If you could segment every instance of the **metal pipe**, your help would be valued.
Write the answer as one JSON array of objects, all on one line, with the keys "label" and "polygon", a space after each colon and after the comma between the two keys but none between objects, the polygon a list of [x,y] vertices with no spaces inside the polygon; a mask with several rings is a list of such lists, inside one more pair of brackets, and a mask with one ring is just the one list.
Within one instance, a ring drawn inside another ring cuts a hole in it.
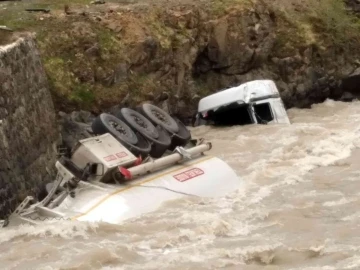
[{"label": "metal pipe", "polygon": [[[146,173],[151,172],[162,167],[168,166],[173,164],[184,159],[182,155],[178,153],[174,153],[174,154],[169,155],[151,162],[145,163],[141,165],[133,167],[128,169],[132,177],[135,177]],[[202,144],[198,146],[193,147],[185,150],[192,156],[199,154],[200,154],[211,149],[212,147],[211,143],[205,143],[207,144]]]}]

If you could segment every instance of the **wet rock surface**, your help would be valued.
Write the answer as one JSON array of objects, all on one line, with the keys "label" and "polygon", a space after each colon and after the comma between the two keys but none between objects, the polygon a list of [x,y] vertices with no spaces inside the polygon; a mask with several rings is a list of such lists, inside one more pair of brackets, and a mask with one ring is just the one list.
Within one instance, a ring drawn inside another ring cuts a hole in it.
[{"label": "wet rock surface", "polygon": [[71,150],[76,144],[79,140],[88,138],[93,135],[91,128],[91,124],[95,116],[91,112],[85,111],[75,111],[69,114],[61,112],[58,115],[58,122],[61,129],[62,142],[62,146],[68,150]]},{"label": "wet rock surface", "polygon": [[[106,81],[111,85],[126,85],[129,96],[137,95],[139,90],[146,92],[171,91],[168,101],[172,113],[183,119],[189,119],[196,111],[198,99],[194,97],[214,92],[255,79],[271,79],[276,82],[286,107],[307,107],[314,103],[321,102],[328,98],[340,99],[344,91],[341,87],[342,79],[359,66],[350,55],[335,46],[314,44],[295,33],[283,33],[279,26],[284,23],[281,15],[275,13],[269,5],[260,2],[250,8],[232,8],[222,16],[213,18],[205,11],[200,8],[187,6],[173,7],[161,13],[161,19],[169,32],[160,36],[150,34],[134,22],[137,16],[136,12],[122,14],[122,19],[113,13],[106,15],[107,21],[101,21],[100,25],[116,30],[116,18],[123,20],[119,36],[130,38],[130,30],[137,30],[136,35],[131,31],[133,40],[128,49],[129,55],[126,63],[118,64],[111,75]],[[286,45],[280,42],[285,38],[294,38],[304,39],[303,42],[287,51]],[[146,78],[146,83],[141,84],[128,83],[136,77]],[[163,44],[170,42],[169,48]]]},{"label": "wet rock surface", "polygon": [[360,1],[356,0],[345,0],[345,2],[351,12],[353,12],[359,16],[360,14]]}]

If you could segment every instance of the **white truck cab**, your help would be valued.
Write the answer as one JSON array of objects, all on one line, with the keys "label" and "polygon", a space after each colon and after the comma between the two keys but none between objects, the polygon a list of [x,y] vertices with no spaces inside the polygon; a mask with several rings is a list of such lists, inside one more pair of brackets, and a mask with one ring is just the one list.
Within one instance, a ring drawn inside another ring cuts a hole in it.
[{"label": "white truck cab", "polygon": [[290,124],[286,111],[278,90],[275,84],[272,80],[255,80],[213,94],[203,98],[199,101],[197,114],[194,126],[203,125],[224,125],[228,126],[235,125],[258,124],[277,123]]}]

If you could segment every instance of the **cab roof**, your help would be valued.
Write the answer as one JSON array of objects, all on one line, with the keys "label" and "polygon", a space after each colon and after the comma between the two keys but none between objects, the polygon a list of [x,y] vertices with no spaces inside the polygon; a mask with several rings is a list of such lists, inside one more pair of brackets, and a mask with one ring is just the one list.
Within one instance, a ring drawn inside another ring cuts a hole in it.
[{"label": "cab roof", "polygon": [[205,97],[200,100],[198,106],[198,112],[205,112],[211,110],[215,110],[220,107],[236,102],[240,104],[244,104],[249,103],[250,100],[263,98],[264,99],[269,97],[278,96],[279,94],[278,90],[275,84],[272,80],[255,80],[240,85],[235,87],[230,88],[213,94]]}]

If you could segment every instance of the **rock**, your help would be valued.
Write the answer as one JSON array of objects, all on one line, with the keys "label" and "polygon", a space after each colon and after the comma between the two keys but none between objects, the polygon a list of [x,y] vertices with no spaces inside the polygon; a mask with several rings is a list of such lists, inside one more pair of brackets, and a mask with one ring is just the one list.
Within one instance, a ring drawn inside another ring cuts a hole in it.
[{"label": "rock", "polygon": [[102,67],[97,67],[94,75],[94,80],[97,82],[102,82],[106,81],[106,73],[103,69]]},{"label": "rock", "polygon": [[355,99],[355,96],[352,94],[348,92],[344,92],[341,97],[340,100],[346,102],[350,102]]},{"label": "rock", "polygon": [[65,4],[67,5],[64,5],[64,13],[67,15],[69,15],[73,13],[70,9],[69,5]]},{"label": "rock", "polygon": [[152,92],[148,92],[150,93],[145,93],[145,99],[150,100],[154,100],[155,98],[154,93]]},{"label": "rock", "polygon": [[357,0],[344,0],[345,4],[349,7],[350,11],[351,11],[357,15],[359,16],[360,14],[360,2]]},{"label": "rock", "polygon": [[1,25],[0,28],[0,32],[1,30],[6,31],[13,32],[13,29],[10,28],[6,26]]},{"label": "rock", "polygon": [[304,61],[306,64],[310,64],[312,59],[312,48],[310,47],[306,49],[305,48],[304,55]]},{"label": "rock", "polygon": [[85,111],[76,111],[69,114],[62,114],[59,123],[61,127],[61,133],[63,142],[63,146],[69,149],[71,149],[77,144],[78,140],[84,139],[93,136],[91,129],[91,124],[95,116],[89,112]]},{"label": "rock", "polygon": [[91,1],[90,4],[96,5],[100,4],[104,4],[107,3],[103,0],[94,0],[96,1]]},{"label": "rock", "polygon": [[89,56],[100,56],[100,49],[98,43],[96,43],[85,51],[85,54]]},{"label": "rock", "polygon": [[354,71],[348,76],[342,79],[341,83],[341,87],[344,92],[356,93],[360,93],[359,85],[360,81],[360,68],[358,68]]},{"label": "rock", "polygon": [[115,114],[121,109],[125,107],[129,107],[130,97],[130,93],[127,93],[127,94],[122,100],[120,103],[120,104],[115,105],[111,107],[111,108],[107,110],[107,113],[113,114],[114,115]]},{"label": "rock", "polygon": [[196,94],[191,97],[192,101],[197,103],[201,98],[199,95]]},{"label": "rock", "polygon": [[360,67],[356,69],[354,69],[356,70],[352,72],[349,76],[349,77],[356,76],[360,75]]},{"label": "rock", "polygon": [[162,102],[167,100],[168,98],[169,100],[169,93],[167,92],[163,92],[155,98],[155,101],[158,102]]},{"label": "rock", "polygon": [[170,109],[170,106],[168,100],[164,100],[166,101],[161,102],[159,106],[159,107],[169,114],[170,114],[172,113]]},{"label": "rock", "polygon": [[128,78],[128,67],[126,63],[120,63],[115,69],[110,77],[106,79],[107,83],[108,86],[115,85],[116,85],[124,81]]},{"label": "rock", "polygon": [[75,111],[70,114],[70,119],[75,122],[85,123],[87,124],[91,124],[95,117],[95,116],[90,113],[91,112],[80,110],[82,111]]},{"label": "rock", "polygon": [[296,93],[300,95],[300,96],[304,96],[306,93],[306,89],[304,84],[299,84],[296,88]]}]

